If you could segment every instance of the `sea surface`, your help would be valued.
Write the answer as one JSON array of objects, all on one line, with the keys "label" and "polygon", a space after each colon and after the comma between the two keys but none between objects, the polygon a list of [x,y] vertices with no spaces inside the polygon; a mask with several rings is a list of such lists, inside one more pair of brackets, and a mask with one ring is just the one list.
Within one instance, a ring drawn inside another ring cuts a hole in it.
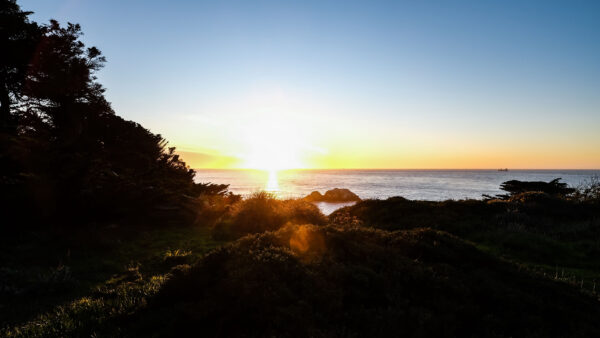
[{"label": "sea surface", "polygon": [[[600,176],[600,170],[511,170],[507,171],[489,170],[289,170],[274,172],[255,170],[197,170],[196,181],[206,183],[230,184],[229,191],[246,196],[257,191],[264,190],[272,192],[283,198],[303,197],[316,190],[322,193],[332,188],[348,188],[363,199],[372,198],[384,199],[393,196],[402,196],[409,199],[421,200],[472,199],[481,199],[483,194],[493,195],[503,193],[499,188],[501,183],[509,180],[538,181],[549,181],[558,177],[574,188],[594,176]],[[318,205],[327,214],[340,205]]]}]

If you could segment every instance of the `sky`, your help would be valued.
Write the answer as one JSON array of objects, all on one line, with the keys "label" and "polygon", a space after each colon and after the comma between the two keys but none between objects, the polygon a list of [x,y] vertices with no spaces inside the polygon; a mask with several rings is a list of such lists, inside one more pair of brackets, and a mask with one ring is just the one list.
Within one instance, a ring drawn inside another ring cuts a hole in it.
[{"label": "sky", "polygon": [[192,168],[248,168],[271,169],[308,168],[474,168],[600,169],[600,1],[213,1],[19,0],[22,9],[34,11],[33,20],[46,23],[50,18],[82,24],[85,44],[101,49],[108,61],[98,75],[117,114],[137,122],[168,139]]}]

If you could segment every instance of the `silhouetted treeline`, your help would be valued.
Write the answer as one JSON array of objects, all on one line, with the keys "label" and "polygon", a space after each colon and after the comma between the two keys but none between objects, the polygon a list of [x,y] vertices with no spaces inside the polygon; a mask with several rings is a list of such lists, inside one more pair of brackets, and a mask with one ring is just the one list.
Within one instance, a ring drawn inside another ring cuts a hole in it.
[{"label": "silhouetted treeline", "polygon": [[28,19],[29,12],[24,12],[13,0],[0,0],[0,118],[0,208],[17,223],[47,221],[63,224],[91,221],[151,213],[155,210],[175,210],[189,199],[203,192],[224,193],[227,187],[197,184],[193,182],[194,174],[160,135],[154,134],[137,123],[125,120],[117,116],[104,96],[105,90],[94,75],[106,62],[98,48],[85,46],[81,39],[82,31],[80,25],[68,23],[65,27],[52,19],[49,24],[39,24]]},{"label": "silhouetted treeline", "polygon": [[508,194],[502,194],[492,197],[488,195],[482,195],[488,199],[492,199],[497,198],[505,200],[525,192],[538,192],[558,197],[566,197],[575,193],[579,190],[569,187],[565,182],[560,182],[561,178],[557,178],[549,182],[537,181],[524,181],[512,180],[504,182],[499,186],[501,190],[508,192]]}]

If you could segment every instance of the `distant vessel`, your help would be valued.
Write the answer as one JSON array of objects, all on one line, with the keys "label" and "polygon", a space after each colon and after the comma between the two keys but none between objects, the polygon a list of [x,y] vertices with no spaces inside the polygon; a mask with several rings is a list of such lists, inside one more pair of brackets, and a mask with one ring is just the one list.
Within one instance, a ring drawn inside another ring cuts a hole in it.
[{"label": "distant vessel", "polygon": [[498,169],[498,171],[508,171],[508,169],[506,168],[502,168]]}]

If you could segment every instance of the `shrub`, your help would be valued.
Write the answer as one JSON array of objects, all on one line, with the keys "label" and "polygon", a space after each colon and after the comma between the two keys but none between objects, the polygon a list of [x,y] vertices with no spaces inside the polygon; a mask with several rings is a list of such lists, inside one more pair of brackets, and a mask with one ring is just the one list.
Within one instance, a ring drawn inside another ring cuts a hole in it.
[{"label": "shrub", "polygon": [[310,223],[315,224],[325,224],[327,219],[316,206],[311,203],[297,199],[280,200],[270,193],[264,192],[257,192],[250,197],[235,204],[231,207],[231,212],[229,218],[222,221],[213,228],[213,233],[216,237],[225,238],[237,238],[244,235],[277,230],[287,223],[298,224]]},{"label": "shrub", "polygon": [[399,197],[394,197],[383,200],[366,200],[334,212],[329,217],[335,224],[351,223],[387,230],[401,230],[428,227],[449,232],[470,239],[477,239],[477,234],[501,229],[520,232],[526,231],[556,238],[587,239],[600,232],[600,225],[597,221],[600,210],[599,205],[589,201],[584,202],[539,191],[529,191],[515,194],[506,199],[429,201],[414,201]]},{"label": "shrub", "polygon": [[355,222],[357,221],[367,226],[388,230],[400,230],[427,227],[444,230],[457,234],[461,234],[474,228],[478,228],[485,224],[495,212],[503,209],[479,200],[451,200],[438,202],[432,201],[419,201],[409,200],[402,197],[392,197],[385,200],[365,200],[354,205],[335,211],[329,218],[337,222],[341,219],[351,219]]},{"label": "shrub", "polygon": [[281,201],[281,207],[287,223],[288,222],[295,224],[311,224],[322,225],[327,222],[327,217],[322,213],[318,207],[311,203],[300,199],[290,199],[288,200]]},{"label": "shrub", "polygon": [[[167,336],[183,336],[201,331],[206,336],[521,336],[573,336],[598,335],[600,308],[597,302],[564,285],[531,276],[506,263],[496,260],[449,234],[426,229],[390,232],[360,227],[346,227],[301,225],[284,227],[278,231],[248,236],[209,254],[197,264],[176,274],[169,279],[146,311],[139,314],[141,332]],[[159,323],[143,320],[147,318],[163,318],[167,313],[169,319]]]},{"label": "shrub", "polygon": [[585,181],[579,186],[574,194],[574,199],[584,202],[591,202],[600,203],[600,176],[592,176],[590,179]]},{"label": "shrub", "polygon": [[230,214],[233,205],[237,203],[241,200],[241,196],[230,192],[225,194],[210,194],[201,193],[198,197],[189,199],[186,208],[193,216],[193,223],[211,227],[213,227],[220,222]]},{"label": "shrub", "polygon": [[232,217],[232,230],[237,233],[242,234],[256,233],[266,231],[275,230],[281,227],[285,222],[285,218],[284,213],[281,207],[281,201],[277,200],[274,195],[264,192],[258,192],[234,206]]}]

